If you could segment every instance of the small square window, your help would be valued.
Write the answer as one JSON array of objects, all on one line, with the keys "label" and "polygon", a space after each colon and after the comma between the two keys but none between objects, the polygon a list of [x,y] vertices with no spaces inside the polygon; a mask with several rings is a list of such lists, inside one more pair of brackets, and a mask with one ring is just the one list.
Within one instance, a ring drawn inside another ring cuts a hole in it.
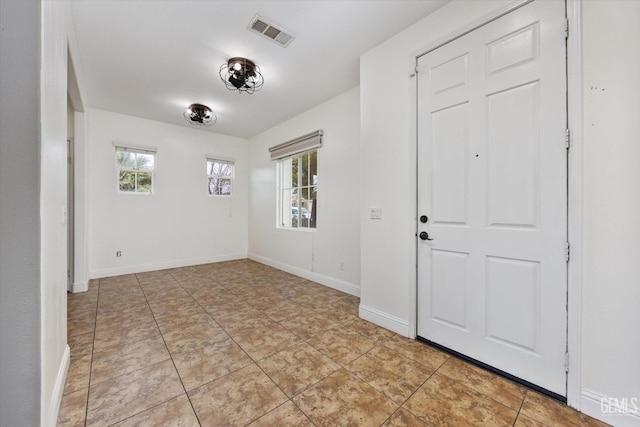
[{"label": "small square window", "polygon": [[116,164],[118,179],[117,186],[119,192],[138,194],[151,194],[153,190],[153,186],[155,166],[155,152],[141,149],[136,149],[124,147],[116,147]]},{"label": "small square window", "polygon": [[207,170],[208,194],[218,196],[232,196],[232,186],[234,175],[234,163],[233,161],[211,158],[207,158]]}]

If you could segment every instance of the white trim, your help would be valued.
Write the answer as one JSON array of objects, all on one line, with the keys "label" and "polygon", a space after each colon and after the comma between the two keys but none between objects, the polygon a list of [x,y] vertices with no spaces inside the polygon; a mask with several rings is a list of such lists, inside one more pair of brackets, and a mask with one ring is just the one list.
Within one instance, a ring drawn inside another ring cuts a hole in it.
[{"label": "white trim", "polygon": [[[610,397],[601,395],[588,389],[582,389],[579,398],[583,413],[602,421],[617,427],[636,427],[640,426],[640,396],[630,396],[626,397],[627,400],[634,399],[634,406],[629,403],[629,410],[635,411],[624,414],[615,414],[615,410],[608,404]],[[625,399],[622,397],[617,397],[617,399]]]},{"label": "white trim", "polygon": [[162,262],[143,264],[133,265],[93,270],[90,271],[90,278],[93,279],[129,274],[139,273],[166,269],[183,267],[243,259],[247,258],[247,253],[240,253],[238,254],[229,254],[209,257],[185,259]]},{"label": "white trim", "polygon": [[414,73],[418,58],[463,36],[521,7],[535,0],[514,0],[514,2],[489,13],[482,17],[448,34],[418,50],[414,51],[411,55],[412,65],[409,71],[410,74]]},{"label": "white trim", "polygon": [[406,337],[411,338],[410,333],[410,326],[408,321],[395,316],[390,315],[381,311],[361,304],[359,307],[359,316],[363,319]]},{"label": "white trim", "polygon": [[70,292],[75,293],[85,292],[88,291],[89,286],[88,282],[76,282],[71,285],[71,287]]},{"label": "white trim", "polygon": [[50,418],[49,420],[44,420],[44,425],[51,426],[57,425],[57,420],[63,396],[68,371],[70,363],[70,349],[69,345],[66,345],[56,379],[51,399],[48,413]]},{"label": "white trim", "polygon": [[413,297],[409,298],[409,302],[408,312],[409,316],[407,337],[413,339],[417,339],[418,299],[418,218],[420,214],[418,211],[418,165],[419,160],[418,155],[418,133],[417,129],[418,125],[418,81],[417,56],[410,56],[410,67],[414,72],[409,74],[411,88],[410,97],[415,113],[410,115],[410,140],[415,141],[414,154],[415,158],[411,165],[410,176],[413,178],[409,184],[412,188],[413,193],[415,197],[412,201],[413,205],[410,210],[413,214],[413,231],[415,235],[413,243],[413,257],[412,262],[413,274],[410,275],[410,293]]},{"label": "white trim", "polygon": [[583,202],[583,84],[582,33],[582,0],[567,0],[566,10],[569,27],[569,37],[567,41],[567,72],[568,124],[571,134],[571,141],[568,156],[568,239],[571,249],[570,261],[568,265],[567,304],[568,309],[567,318],[567,349],[569,353],[569,371],[567,377],[567,405],[576,409],[581,410],[583,400],[580,396],[582,371],[581,362],[581,345],[582,327],[581,323],[582,309],[581,301],[582,277],[582,224]]},{"label": "white trim", "polygon": [[249,253],[248,258],[252,260],[292,274],[323,285],[343,292],[358,297],[360,296],[360,287],[357,285],[337,279],[326,276],[307,270],[277,261],[260,255]]}]

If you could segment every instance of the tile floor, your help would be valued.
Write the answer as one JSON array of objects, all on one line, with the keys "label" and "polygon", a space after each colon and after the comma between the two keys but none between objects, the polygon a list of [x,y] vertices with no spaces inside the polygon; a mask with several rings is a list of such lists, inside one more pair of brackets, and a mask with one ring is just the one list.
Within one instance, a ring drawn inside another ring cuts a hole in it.
[{"label": "tile floor", "polygon": [[59,417],[58,426],[352,426],[594,426],[605,425],[538,394],[415,341],[407,339],[357,318],[359,299],[249,260],[227,262],[93,280],[86,293],[68,295],[68,339],[71,350],[71,362]]}]

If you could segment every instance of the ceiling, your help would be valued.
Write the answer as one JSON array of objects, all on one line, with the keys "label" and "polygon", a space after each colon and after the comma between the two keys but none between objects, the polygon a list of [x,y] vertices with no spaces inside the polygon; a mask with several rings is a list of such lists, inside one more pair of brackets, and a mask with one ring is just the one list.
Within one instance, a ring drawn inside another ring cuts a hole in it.
[{"label": "ceiling", "polygon": [[[190,103],[201,103],[210,106],[218,117],[218,123],[204,130],[245,138],[249,138],[359,85],[359,56],[442,6],[447,0],[295,0],[283,1],[125,0],[89,1],[73,0],[72,10],[77,32],[79,60],[89,107],[190,127],[181,114]],[[263,90],[250,94],[227,90],[219,76],[219,69],[230,57],[248,57],[260,67],[265,79]],[[287,48],[247,29],[256,14],[296,36]]]}]

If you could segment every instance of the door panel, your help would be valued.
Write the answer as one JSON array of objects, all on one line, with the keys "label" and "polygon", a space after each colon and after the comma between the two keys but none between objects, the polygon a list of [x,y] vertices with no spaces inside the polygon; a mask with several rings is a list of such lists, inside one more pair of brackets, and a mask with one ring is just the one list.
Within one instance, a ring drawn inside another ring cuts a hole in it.
[{"label": "door panel", "polygon": [[434,320],[456,327],[467,332],[466,302],[467,286],[468,254],[456,252],[435,250],[432,253],[432,280],[433,284],[431,298],[432,311]]},{"label": "door panel", "polygon": [[487,96],[486,112],[487,116],[487,143],[488,181],[486,190],[488,199],[488,225],[493,226],[500,225],[529,227],[536,228],[538,220],[539,200],[539,157],[538,148],[540,123],[538,108],[539,101],[538,90],[539,82],[534,82],[525,85],[507,89],[501,92]]},{"label": "door panel", "polygon": [[418,239],[418,335],[561,395],[566,395],[564,364],[566,344],[566,263],[564,255],[567,225],[566,204],[566,149],[564,145],[564,132],[566,125],[566,100],[564,20],[564,3],[557,1],[534,1],[431,52],[418,58],[418,216],[428,215],[428,223],[419,223],[419,232],[426,231],[433,240]]},{"label": "door panel", "polygon": [[432,165],[433,186],[432,191],[432,215],[434,223],[445,224],[466,224],[467,220],[466,209],[468,197],[467,154],[467,103],[458,105],[433,113],[432,121],[433,125],[433,142]]}]

